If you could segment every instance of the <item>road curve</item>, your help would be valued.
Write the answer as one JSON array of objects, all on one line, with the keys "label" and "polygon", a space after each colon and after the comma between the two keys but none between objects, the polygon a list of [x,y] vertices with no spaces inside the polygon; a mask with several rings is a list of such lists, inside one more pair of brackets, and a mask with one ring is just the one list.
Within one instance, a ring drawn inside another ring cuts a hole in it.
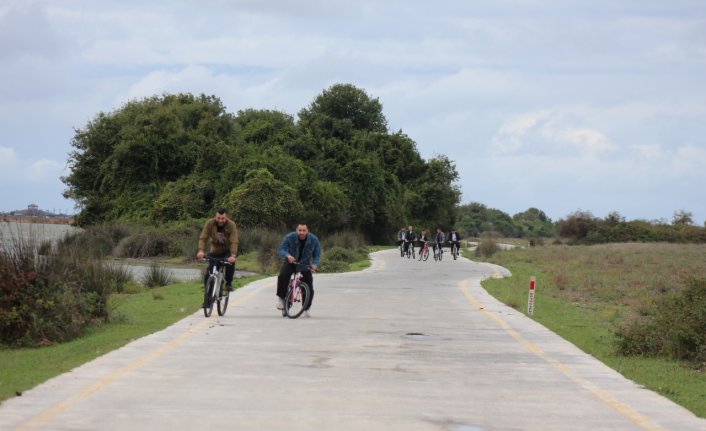
[{"label": "road curve", "polygon": [[257,281],[237,291],[226,316],[206,319],[198,312],[164,330],[135,341],[0,405],[0,430],[182,430],[205,429],[240,430],[441,430],[464,431],[509,430],[607,430],[624,431],[657,430],[686,431],[706,430],[706,422],[661,396],[638,386],[523,315],[495,301],[480,288],[481,278],[506,274],[502,268],[465,259],[421,262],[400,258],[396,250],[375,253],[372,268],[354,273],[315,276],[316,293],[311,318],[285,319],[275,309],[274,278]]}]

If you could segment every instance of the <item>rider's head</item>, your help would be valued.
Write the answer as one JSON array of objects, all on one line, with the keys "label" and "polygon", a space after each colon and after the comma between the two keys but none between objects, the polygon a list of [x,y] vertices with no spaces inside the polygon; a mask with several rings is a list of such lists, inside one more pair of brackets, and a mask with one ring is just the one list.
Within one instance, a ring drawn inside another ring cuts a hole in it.
[{"label": "rider's head", "polygon": [[306,222],[300,222],[297,226],[296,230],[298,238],[302,240],[306,239],[307,236],[309,231],[308,226]]},{"label": "rider's head", "polygon": [[407,229],[409,230],[407,231],[412,231],[413,229],[412,225],[409,225]]},{"label": "rider's head", "polygon": [[221,227],[225,225],[227,221],[227,210],[224,208],[220,208],[216,211],[215,220],[218,226],[222,226]]}]

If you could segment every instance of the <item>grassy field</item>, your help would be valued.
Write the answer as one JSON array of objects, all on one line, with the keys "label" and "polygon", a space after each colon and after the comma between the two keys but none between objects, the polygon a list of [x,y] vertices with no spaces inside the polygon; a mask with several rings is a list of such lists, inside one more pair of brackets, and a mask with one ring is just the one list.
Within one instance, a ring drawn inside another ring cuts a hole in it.
[{"label": "grassy field", "polygon": [[673,400],[701,417],[706,417],[706,365],[691,364],[659,358],[629,357],[618,355],[615,348],[615,329],[646,309],[649,305],[667,292],[678,290],[689,276],[706,277],[706,245],[649,243],[651,244],[612,244],[589,246],[548,246],[499,252],[489,260],[509,269],[514,275],[508,279],[486,279],[482,285],[491,294],[508,305],[526,313],[529,282],[530,276],[536,276],[536,293],[534,319],[618,371],[630,379]]}]

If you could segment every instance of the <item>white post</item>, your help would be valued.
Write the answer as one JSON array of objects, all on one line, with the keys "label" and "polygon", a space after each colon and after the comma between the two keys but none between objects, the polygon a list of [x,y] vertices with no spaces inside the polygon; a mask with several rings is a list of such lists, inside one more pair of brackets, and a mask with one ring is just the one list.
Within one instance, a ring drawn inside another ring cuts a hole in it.
[{"label": "white post", "polygon": [[532,317],[534,310],[535,288],[535,277],[531,275],[530,280],[529,290],[528,303],[528,315]]}]

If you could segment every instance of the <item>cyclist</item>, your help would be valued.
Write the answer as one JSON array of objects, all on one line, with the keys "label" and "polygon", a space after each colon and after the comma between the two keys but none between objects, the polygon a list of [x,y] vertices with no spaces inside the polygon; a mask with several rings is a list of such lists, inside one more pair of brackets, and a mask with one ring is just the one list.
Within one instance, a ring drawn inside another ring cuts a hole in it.
[{"label": "cyclist", "polygon": [[449,242],[451,247],[456,246],[456,251],[460,250],[460,246],[461,236],[456,231],[453,227],[449,233]]},{"label": "cyclist", "polygon": [[309,232],[308,226],[306,222],[300,222],[297,226],[295,231],[285,235],[278,249],[279,256],[285,259],[279,273],[277,283],[277,309],[283,309],[284,305],[284,300],[287,293],[288,286],[291,276],[296,270],[296,262],[302,265],[309,265],[311,268],[302,272],[303,280],[307,283],[310,288],[310,298],[304,298],[305,303],[304,314],[305,317],[310,317],[308,310],[311,306],[313,300],[314,292],[312,272],[316,272],[320,262],[321,252],[321,247],[318,239],[314,234]]},{"label": "cyclist", "polygon": [[[197,256],[198,261],[204,259],[206,245],[210,240],[210,256],[219,259],[226,259],[232,265],[226,265],[225,274],[226,287],[229,292],[233,290],[232,283],[235,269],[233,264],[237,261],[238,241],[238,232],[236,223],[228,218],[228,214],[226,208],[219,208],[216,212],[215,217],[207,221],[204,226],[199,237]],[[210,272],[214,263],[209,263],[209,267],[204,277],[204,284],[206,283]]]},{"label": "cyclist", "polygon": [[403,257],[404,255],[403,242],[405,238],[406,229],[403,225],[398,232],[397,238],[398,240],[397,244],[400,248],[401,256]]},{"label": "cyclist", "polygon": [[437,251],[438,249],[439,254],[443,253],[443,244],[445,241],[445,237],[444,233],[439,226],[436,230],[435,240],[435,244],[434,246]]},{"label": "cyclist", "polygon": [[424,248],[427,248],[427,241],[428,241],[426,229],[422,229],[418,239],[420,246],[420,256]]},{"label": "cyclist", "polygon": [[404,244],[404,254],[406,254],[410,246],[411,248],[412,246],[412,252],[414,252],[414,245],[413,243],[416,239],[416,235],[411,225],[409,225],[405,233]]}]

